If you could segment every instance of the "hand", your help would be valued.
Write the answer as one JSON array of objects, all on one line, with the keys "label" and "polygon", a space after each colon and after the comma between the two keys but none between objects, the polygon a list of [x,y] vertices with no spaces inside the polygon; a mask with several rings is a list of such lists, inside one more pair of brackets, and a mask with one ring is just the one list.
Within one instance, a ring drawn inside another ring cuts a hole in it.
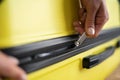
[{"label": "hand", "polygon": [[[81,0],[82,6],[84,8],[80,8],[79,15],[80,18],[79,19],[81,20],[78,21],[76,21],[72,24],[75,26],[75,30],[81,34],[84,32],[86,32],[87,36],[93,38],[93,37],[97,37],[102,28],[107,21],[108,21],[109,17],[106,5],[106,1],[104,0]],[[81,23],[81,24],[78,22],[80,21]]]},{"label": "hand", "polygon": [[1,79],[0,80],[3,78],[1,77],[6,77],[11,79],[12,80],[28,80],[26,78],[26,74],[22,69],[17,66],[19,63],[19,62],[16,58],[10,57],[6,55],[1,52],[0,53],[0,75]]}]

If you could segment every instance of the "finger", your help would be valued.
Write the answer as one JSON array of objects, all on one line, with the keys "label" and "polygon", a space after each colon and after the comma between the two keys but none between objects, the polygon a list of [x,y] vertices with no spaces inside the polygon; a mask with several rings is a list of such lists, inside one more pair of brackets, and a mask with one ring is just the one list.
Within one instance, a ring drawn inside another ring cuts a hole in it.
[{"label": "finger", "polygon": [[79,13],[79,17],[81,18],[84,14],[86,12],[84,8],[80,8]]},{"label": "finger", "polygon": [[1,53],[0,54],[0,75],[6,77],[11,78],[13,80],[26,80],[26,76],[25,72],[14,63],[13,62],[15,61],[13,61],[8,57],[5,55]]},{"label": "finger", "polygon": [[19,62],[17,58],[10,56],[5,55],[4,53],[0,52],[1,61],[2,60],[8,60],[6,61],[11,62],[16,65],[20,63]]},{"label": "finger", "polygon": [[19,63],[18,59],[14,58],[16,57],[8,56],[9,60],[16,64],[17,66]]},{"label": "finger", "polygon": [[86,15],[87,17],[86,11],[80,19],[81,23],[85,25]]},{"label": "finger", "polygon": [[90,4],[88,8],[87,6],[87,15],[85,25],[85,29],[86,33],[89,37],[93,37],[95,33],[95,19],[98,8],[98,6],[96,7],[95,5],[94,7],[95,3],[93,5],[92,2],[90,0],[91,3],[88,4]]},{"label": "finger", "polygon": [[8,68],[4,68],[2,72],[2,74],[3,76],[12,80],[27,80],[27,78],[26,74],[22,69],[17,66],[11,66]]},{"label": "finger", "polygon": [[96,31],[95,36],[96,38],[99,34],[99,33],[103,27],[106,22],[108,21],[109,17],[109,16],[106,5],[104,4],[106,4],[105,1],[103,2],[102,3],[96,17],[96,24],[95,22],[96,27],[95,31]]},{"label": "finger", "polygon": [[75,26],[75,30],[79,33],[82,34],[84,31],[83,25],[78,22],[80,21],[77,21],[72,24]]},{"label": "finger", "polygon": [[92,37],[94,35],[95,31],[95,23],[94,25],[95,21],[95,15],[97,14],[87,13],[87,16],[85,26],[85,30],[87,34],[87,35]]}]

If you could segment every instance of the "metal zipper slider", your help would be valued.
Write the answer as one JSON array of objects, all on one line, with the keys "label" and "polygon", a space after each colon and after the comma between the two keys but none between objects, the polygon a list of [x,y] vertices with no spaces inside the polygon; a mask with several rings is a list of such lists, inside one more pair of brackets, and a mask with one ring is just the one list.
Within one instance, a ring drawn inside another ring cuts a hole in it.
[{"label": "metal zipper slider", "polygon": [[82,5],[81,0],[79,0],[79,7],[82,8]]},{"label": "metal zipper slider", "polygon": [[[77,47],[82,44],[87,37],[86,33],[84,32],[81,36],[80,35],[78,39],[75,43],[76,47]],[[82,5],[81,0],[79,0],[79,7],[82,8]],[[79,23],[80,24],[81,24],[80,20]]]},{"label": "metal zipper slider", "polygon": [[77,47],[82,44],[87,37],[86,33],[84,32],[81,36],[80,35],[78,39],[75,43],[76,47]]}]

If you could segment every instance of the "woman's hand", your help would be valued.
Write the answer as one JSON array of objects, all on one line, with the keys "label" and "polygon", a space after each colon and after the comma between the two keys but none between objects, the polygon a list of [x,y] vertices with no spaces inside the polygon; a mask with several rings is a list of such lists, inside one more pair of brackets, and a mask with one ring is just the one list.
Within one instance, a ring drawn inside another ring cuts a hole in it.
[{"label": "woman's hand", "polygon": [[[76,21],[72,24],[75,26],[75,30],[81,34],[84,32],[86,32],[87,36],[93,38],[93,37],[97,37],[99,33],[104,25],[108,20],[109,18],[108,11],[106,5],[106,1],[104,0],[81,0],[82,4],[82,7],[84,8],[80,8],[79,15],[79,21]],[[80,21],[81,23],[81,24],[79,23]]]},{"label": "woman's hand", "polygon": [[26,74],[22,69],[18,67],[19,62],[16,58],[10,57],[6,55],[1,52],[0,53],[0,80],[2,80],[2,77],[6,77],[11,79],[12,80],[27,80],[26,75]]}]

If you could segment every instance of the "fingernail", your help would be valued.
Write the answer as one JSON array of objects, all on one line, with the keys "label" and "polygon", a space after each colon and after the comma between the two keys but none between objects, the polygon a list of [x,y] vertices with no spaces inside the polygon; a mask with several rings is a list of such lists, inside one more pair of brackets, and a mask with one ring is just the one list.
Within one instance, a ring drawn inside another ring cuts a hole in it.
[{"label": "fingernail", "polygon": [[80,20],[79,23],[80,24],[82,24]]},{"label": "fingernail", "polygon": [[27,80],[27,76],[25,74],[21,76],[21,80]]},{"label": "fingernail", "polygon": [[90,35],[94,35],[95,33],[95,32],[94,28],[89,28],[88,31],[89,36]]},{"label": "fingernail", "polygon": [[10,60],[16,64],[19,64],[19,60],[17,58],[10,56],[9,55]]}]

